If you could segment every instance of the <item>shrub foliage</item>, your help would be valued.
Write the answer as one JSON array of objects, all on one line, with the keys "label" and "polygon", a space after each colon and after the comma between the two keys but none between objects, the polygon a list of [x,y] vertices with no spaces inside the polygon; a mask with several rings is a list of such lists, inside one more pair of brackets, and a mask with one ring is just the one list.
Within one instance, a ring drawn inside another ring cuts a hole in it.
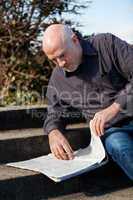
[{"label": "shrub foliage", "polygon": [[81,8],[85,8],[90,2],[85,1],[86,5],[77,4],[76,1],[67,0],[63,1],[59,0],[0,0],[0,94],[1,100],[0,104],[3,105],[11,104],[16,105],[20,104],[29,103],[29,101],[24,101],[25,97],[29,96],[28,97],[33,104],[37,99],[29,93],[32,91],[37,91],[40,95],[42,91],[42,86],[46,86],[51,73],[53,67],[41,50],[41,39],[42,33],[49,24],[57,22],[57,19],[63,21],[62,16],[61,18],[63,12],[68,12],[72,13],[77,14]]}]

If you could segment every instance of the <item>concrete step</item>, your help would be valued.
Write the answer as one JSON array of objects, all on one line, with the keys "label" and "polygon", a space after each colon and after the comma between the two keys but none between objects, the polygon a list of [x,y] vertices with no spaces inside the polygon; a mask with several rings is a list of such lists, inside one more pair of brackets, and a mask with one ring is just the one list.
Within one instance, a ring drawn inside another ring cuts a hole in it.
[{"label": "concrete step", "polygon": [[[101,168],[95,170],[90,173],[89,172],[84,174],[59,183],[55,183],[51,180],[45,176],[37,172],[26,170],[19,169],[3,165],[0,165],[0,200],[47,200],[50,198],[55,198],[60,197],[65,195],[68,200],[67,195],[71,194],[71,197],[75,198],[77,192],[81,192],[86,195],[86,199],[94,197],[94,199],[98,200],[99,196],[103,198],[99,198],[103,200],[105,194],[109,193],[113,193],[115,191],[119,191],[125,189],[123,188],[128,188],[129,193],[131,198],[133,194],[133,190],[129,190],[132,188],[132,183],[117,169],[110,169],[109,165],[104,166]],[[117,198],[112,198],[115,199]]]},{"label": "concrete step", "polygon": [[1,107],[0,110],[0,130],[9,130],[14,129],[31,128],[38,128],[43,126],[44,120],[46,117],[47,109],[47,105],[43,105],[39,106],[19,106]]},{"label": "concrete step", "polygon": [[[0,130],[5,130],[29,128],[39,128],[43,126],[44,121],[46,117],[47,111],[47,105],[37,105],[35,106],[19,106],[1,107],[0,110]],[[84,122],[85,120],[81,117],[83,116],[79,116],[79,112],[78,114],[79,118],[75,117],[64,118],[67,124],[72,123]],[[76,112],[75,108],[70,111],[72,112]]]},{"label": "concrete step", "polygon": [[[60,183],[55,183],[51,180],[45,176],[37,172],[26,170],[19,169],[7,166],[3,163],[28,159],[43,155],[49,153],[48,139],[47,136],[44,136],[43,129],[37,128],[33,128],[31,129],[21,129],[5,131],[0,131],[0,163],[1,161],[0,170],[0,200],[45,200],[51,197],[54,198],[63,195],[73,194],[74,195],[78,192],[84,192],[90,195],[92,191],[98,192],[107,185],[115,185],[114,189],[119,189],[118,184],[115,182],[124,183],[124,185],[121,185],[121,188],[126,187],[126,188],[131,187],[131,183],[124,177],[118,174],[119,171],[115,173],[106,164],[99,172],[99,169],[83,175],[75,177]],[[81,123],[83,124],[68,125],[64,133],[68,139],[70,143],[75,150],[81,147],[84,147],[88,145],[90,140],[88,125]],[[112,181],[112,177],[114,178]]]},{"label": "concrete step", "polygon": [[[76,192],[80,190],[79,183],[80,185],[79,177],[74,178],[64,182],[57,184],[52,181],[43,175],[39,173],[27,170],[19,169],[7,166],[1,163],[6,163],[16,161],[24,160],[32,158],[43,155],[48,154],[50,151],[48,143],[48,139],[46,135],[44,135],[42,128],[34,128],[30,129],[24,129],[10,130],[0,131],[0,164],[1,162],[0,169],[0,200],[12,200],[18,199],[16,200],[33,199],[40,199],[42,195],[44,200],[47,195],[62,194]],[[86,124],[79,124],[77,125],[71,125],[67,126],[64,133],[70,142],[73,148],[76,149],[88,144],[90,138],[87,126]]]},{"label": "concrete step", "polygon": [[[0,162],[3,163],[24,160],[36,157],[43,155],[48,154],[50,151],[48,143],[48,137],[43,133],[43,129],[41,128],[33,128],[29,129],[22,129],[12,130],[0,131]],[[80,124],[76,125],[69,125],[64,132],[64,133],[68,139],[74,150],[78,149],[78,148],[87,146],[88,145],[90,140],[89,129],[88,129],[86,124]]]},{"label": "concrete step", "polygon": [[57,194],[61,195],[62,194],[74,193],[80,190],[80,188],[79,183],[80,185],[79,177],[74,178],[67,181],[63,182],[57,184],[55,183],[45,176],[39,173],[27,170],[24,170],[11,167],[3,165],[0,165],[0,200],[34,200],[47,199],[48,196],[57,196]]},{"label": "concrete step", "polygon": [[[29,108],[21,107],[20,109],[16,108],[2,109],[0,111],[0,161],[0,200],[45,200],[50,197],[54,198],[62,195],[69,194],[73,194],[84,191],[88,194],[92,193],[92,188],[94,188],[94,193],[99,192],[108,185],[113,185],[119,188],[116,183],[122,183],[121,188],[126,187],[130,187],[131,183],[126,177],[123,177],[123,173],[119,175],[119,169],[116,173],[110,169],[111,165],[107,165],[102,168],[86,174],[68,180],[60,183],[55,183],[51,180],[45,176],[39,173],[27,170],[19,169],[7,166],[3,163],[24,160],[47,154],[50,152],[47,136],[44,135],[42,127],[46,112],[46,107],[35,107]],[[71,145],[74,150],[88,145],[90,140],[88,125],[83,123],[79,123],[81,124],[68,125],[64,133]],[[71,122],[71,119],[67,120]]]}]

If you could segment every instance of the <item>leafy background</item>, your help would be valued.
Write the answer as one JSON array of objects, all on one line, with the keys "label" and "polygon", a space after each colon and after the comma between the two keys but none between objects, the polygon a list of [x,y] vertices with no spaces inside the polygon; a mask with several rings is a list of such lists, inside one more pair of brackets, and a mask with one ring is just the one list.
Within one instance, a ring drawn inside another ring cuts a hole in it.
[{"label": "leafy background", "polygon": [[66,23],[74,27],[78,26],[78,23],[77,23],[63,19],[62,14],[66,12],[75,15],[80,14],[80,10],[87,8],[91,1],[82,0],[82,2],[75,0],[76,1],[66,0],[63,1],[59,0],[0,0],[0,106],[13,105],[20,105],[41,103],[45,103],[45,97],[46,87],[53,68],[54,67],[50,61],[47,58],[42,51],[41,42],[41,37],[44,31],[49,24],[61,22]]}]

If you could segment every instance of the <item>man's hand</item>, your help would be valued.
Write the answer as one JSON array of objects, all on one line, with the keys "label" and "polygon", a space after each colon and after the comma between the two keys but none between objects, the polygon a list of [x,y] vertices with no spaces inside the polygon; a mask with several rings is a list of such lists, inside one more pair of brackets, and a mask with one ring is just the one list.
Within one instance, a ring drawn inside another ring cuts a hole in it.
[{"label": "man's hand", "polygon": [[48,136],[49,140],[49,143],[52,154],[54,154],[55,157],[59,159],[65,160],[69,160],[74,158],[73,151],[70,145],[67,140],[59,130],[55,129],[56,130],[52,130],[49,134]]},{"label": "man's hand", "polygon": [[104,129],[107,123],[117,115],[120,110],[120,105],[116,103],[113,103],[113,104],[105,109],[102,110],[96,113],[94,117],[90,122],[90,130],[95,133],[97,134],[95,135],[102,136],[104,133]]}]

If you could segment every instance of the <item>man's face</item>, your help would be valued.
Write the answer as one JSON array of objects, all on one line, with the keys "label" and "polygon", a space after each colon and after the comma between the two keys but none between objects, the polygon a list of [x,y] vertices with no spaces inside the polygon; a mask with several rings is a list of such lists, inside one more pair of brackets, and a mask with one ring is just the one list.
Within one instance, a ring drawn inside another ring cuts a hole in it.
[{"label": "man's face", "polygon": [[50,60],[52,61],[58,66],[62,68],[66,71],[71,72],[75,70],[76,70],[79,65],[81,61],[81,57],[80,53],[81,55],[79,48],[79,43],[78,43],[74,41],[71,41],[73,42],[68,45],[69,44],[60,44],[56,45],[56,49],[55,47],[53,51],[47,51],[45,52]]}]

